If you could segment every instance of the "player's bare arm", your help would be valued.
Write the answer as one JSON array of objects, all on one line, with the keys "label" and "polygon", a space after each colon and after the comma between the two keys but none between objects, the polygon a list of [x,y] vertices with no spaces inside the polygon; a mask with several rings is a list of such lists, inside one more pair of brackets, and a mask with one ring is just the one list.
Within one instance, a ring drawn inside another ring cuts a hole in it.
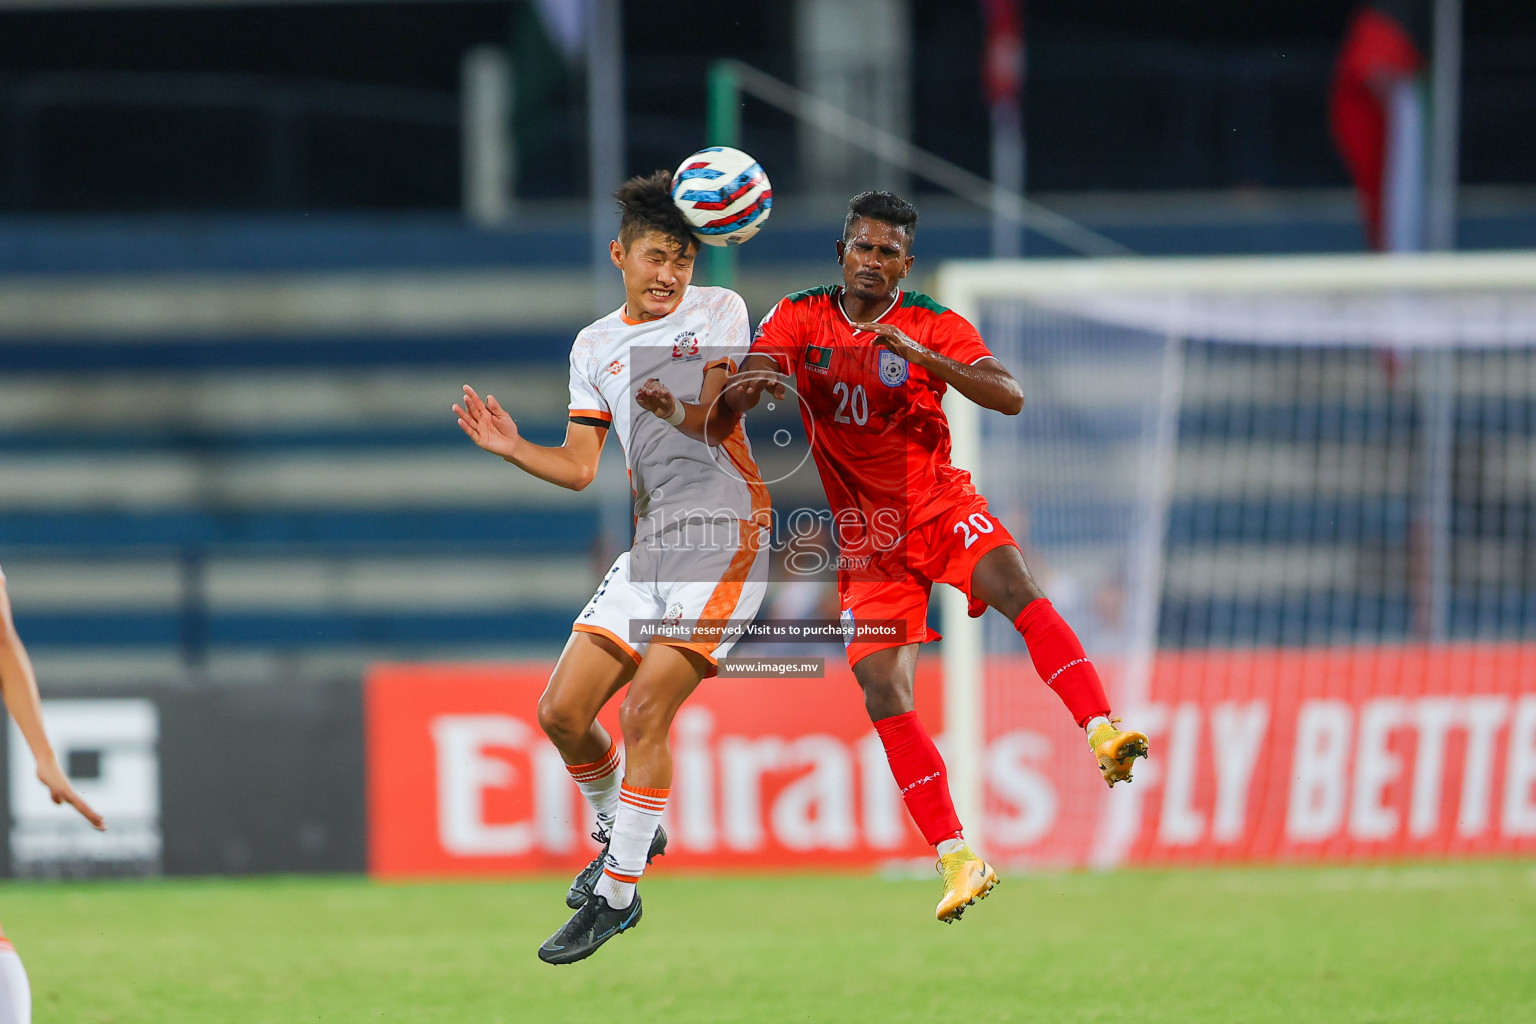
[{"label": "player's bare arm", "polygon": [[53,803],[71,805],[96,829],[105,830],[106,826],[102,818],[74,789],[58,761],[44,729],[35,674],[26,650],[15,628],[9,600],[4,581],[0,577],[0,687],[5,705],[33,754],[37,767],[37,777],[48,790]]},{"label": "player's bare arm", "polygon": [[787,394],[783,376],[777,373],[771,358],[759,353],[748,356],[736,374],[728,374],[723,366],[712,368],[706,376],[698,405],[680,403],[660,381],[648,380],[636,393],[636,402],[662,419],[672,422],[681,407],[683,417],[672,424],[692,438],[715,445],[731,433],[745,412],[754,407],[765,390],[774,397],[781,399]]},{"label": "player's bare arm", "polygon": [[568,423],[565,443],[557,448],[533,444],[521,436],[514,421],[492,394],[482,399],[470,385],[464,385],[464,404],[452,406],[461,428],[479,447],[500,457],[536,477],[572,490],[583,490],[595,477],[608,428],[573,422]]},{"label": "player's bare arm", "polygon": [[965,364],[935,352],[920,344],[893,325],[880,322],[854,323],[855,328],[875,334],[875,344],[888,349],[911,364],[919,366],[942,379],[976,404],[1009,415],[1017,415],[1023,407],[1024,397],[1021,386],[996,358],[988,356],[973,364]]},{"label": "player's bare arm", "polygon": [[774,398],[781,400],[785,398],[787,393],[784,375],[780,374],[776,363],[772,357],[759,352],[748,355],[734,375],[727,381],[721,404],[742,414],[754,408],[765,390]]},{"label": "player's bare arm", "polygon": [[669,423],[688,436],[710,445],[717,445],[732,432],[740,414],[731,415],[727,410],[718,410],[719,398],[732,375],[726,365],[720,363],[705,372],[697,405],[685,403],[677,399],[659,379],[653,378],[646,381],[636,392],[637,404]]}]

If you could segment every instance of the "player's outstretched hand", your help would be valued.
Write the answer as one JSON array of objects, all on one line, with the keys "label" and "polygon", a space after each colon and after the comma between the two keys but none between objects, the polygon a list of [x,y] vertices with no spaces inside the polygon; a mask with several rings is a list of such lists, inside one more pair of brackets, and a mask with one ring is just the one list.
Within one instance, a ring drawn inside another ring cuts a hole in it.
[{"label": "player's outstretched hand", "polygon": [[49,764],[38,764],[37,777],[48,789],[53,803],[61,805],[67,803],[74,808],[96,829],[102,831],[106,830],[106,825],[102,817],[79,796],[56,761]]},{"label": "player's outstretched hand", "polygon": [[464,385],[464,404],[451,407],[457,416],[460,427],[482,449],[506,458],[512,457],[520,438],[519,433],[515,423],[493,395],[487,395],[483,401],[470,385]]},{"label": "player's outstretched hand", "polygon": [[667,386],[655,377],[644,382],[636,394],[636,401],[643,408],[663,419],[673,415],[676,408],[676,401]]},{"label": "player's outstretched hand", "polygon": [[725,387],[725,393],[734,393],[733,397],[742,409],[754,408],[764,390],[776,399],[783,400],[787,393],[784,377],[773,370],[759,369],[742,371],[732,375],[727,381]]},{"label": "player's outstretched hand", "polygon": [[926,352],[926,349],[893,325],[879,322],[853,323],[855,330],[876,334],[874,344],[887,348],[897,355],[909,361]]}]

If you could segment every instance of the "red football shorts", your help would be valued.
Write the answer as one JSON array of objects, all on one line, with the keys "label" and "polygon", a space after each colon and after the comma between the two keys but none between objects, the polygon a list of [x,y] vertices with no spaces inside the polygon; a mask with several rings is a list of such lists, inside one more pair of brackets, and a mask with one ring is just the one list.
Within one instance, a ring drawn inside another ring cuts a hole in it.
[{"label": "red football shorts", "polygon": [[[985,497],[974,493],[961,496],[949,509],[913,528],[889,555],[881,560],[889,569],[880,579],[854,578],[840,571],[838,584],[843,626],[856,631],[846,648],[850,665],[879,650],[940,639],[940,634],[927,626],[929,598],[933,583],[952,584],[967,596],[970,616],[979,618],[987,607],[971,594],[971,578],[976,565],[983,556],[999,546],[1018,545],[1007,529],[990,513]],[[857,634],[858,623],[898,623],[896,637],[867,639]]]}]

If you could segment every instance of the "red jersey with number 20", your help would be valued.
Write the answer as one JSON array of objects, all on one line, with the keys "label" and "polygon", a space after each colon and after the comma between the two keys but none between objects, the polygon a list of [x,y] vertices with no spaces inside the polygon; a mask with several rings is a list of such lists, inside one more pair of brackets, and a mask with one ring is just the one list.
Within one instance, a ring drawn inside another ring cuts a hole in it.
[{"label": "red jersey with number 20", "polygon": [[[880,534],[883,520],[900,536],[976,492],[967,473],[952,464],[949,426],[940,403],[947,383],[874,343],[875,334],[855,330],[841,305],[842,287],[822,287],[789,295],[777,303],[760,324],[750,352],[772,356],[781,372],[791,376],[800,401],[801,416],[833,516],[855,508],[861,521]],[[918,344],[966,365],[992,355],[972,324],[924,294],[902,290],[878,320],[898,328]]]}]

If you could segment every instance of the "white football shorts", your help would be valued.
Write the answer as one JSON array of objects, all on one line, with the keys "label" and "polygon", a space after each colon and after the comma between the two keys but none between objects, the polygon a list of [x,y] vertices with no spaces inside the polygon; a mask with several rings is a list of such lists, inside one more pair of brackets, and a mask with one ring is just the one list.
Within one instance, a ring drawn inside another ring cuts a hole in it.
[{"label": "white football shorts", "polygon": [[572,627],[573,631],[599,634],[619,644],[638,664],[653,641],[695,651],[714,665],[740,640],[740,630],[755,619],[766,590],[770,557],[769,531],[740,519],[682,523],[638,543],[634,548],[619,555]]}]

